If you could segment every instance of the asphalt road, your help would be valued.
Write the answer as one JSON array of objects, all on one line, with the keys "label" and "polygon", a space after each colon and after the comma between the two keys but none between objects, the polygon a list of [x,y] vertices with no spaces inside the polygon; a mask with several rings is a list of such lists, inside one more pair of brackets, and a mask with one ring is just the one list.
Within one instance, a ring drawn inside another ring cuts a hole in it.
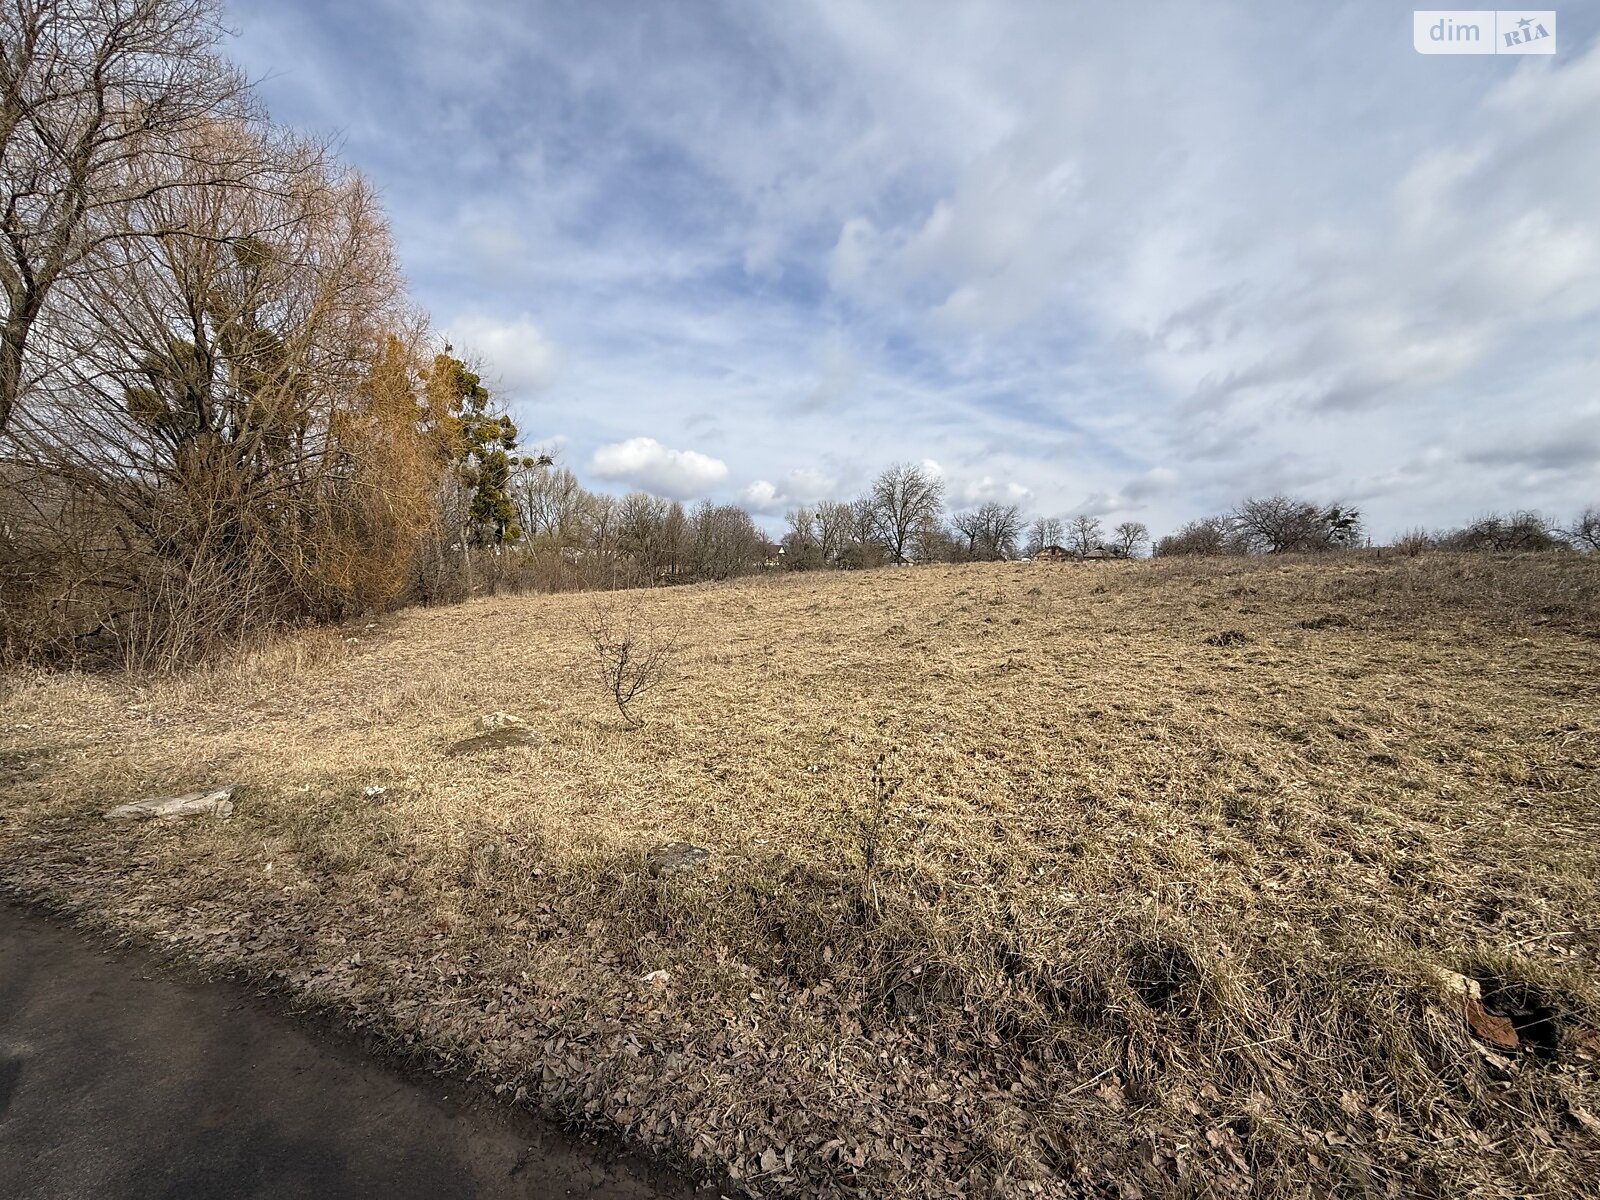
[{"label": "asphalt road", "polygon": [[10,1200],[66,1200],[70,1198],[355,1197],[432,1200],[444,1197],[595,1198],[602,1200],[674,1200],[696,1194],[684,1181],[609,1147],[577,1142],[533,1117],[487,1102],[458,1082],[404,1074],[339,1036],[295,1023],[239,985],[179,979],[139,952],[109,952],[81,935],[33,912],[0,902],[0,1196]]}]

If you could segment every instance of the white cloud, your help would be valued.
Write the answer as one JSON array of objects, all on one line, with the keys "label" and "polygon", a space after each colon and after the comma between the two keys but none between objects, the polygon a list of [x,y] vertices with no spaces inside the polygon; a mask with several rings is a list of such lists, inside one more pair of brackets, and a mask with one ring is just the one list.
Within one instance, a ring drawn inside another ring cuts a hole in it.
[{"label": "white cloud", "polygon": [[740,501],[754,513],[769,516],[778,516],[798,505],[815,503],[821,500],[838,498],[839,485],[834,477],[817,468],[804,467],[785,472],[781,486],[764,479],[757,479],[745,487],[740,494]]},{"label": "white cloud", "polygon": [[603,479],[627,484],[666,497],[686,500],[701,496],[721,483],[729,473],[724,461],[696,451],[667,448],[651,437],[635,437],[622,442],[601,446],[594,453],[589,468],[592,473]]},{"label": "white cloud", "polygon": [[756,480],[742,490],[741,499],[745,506],[758,513],[769,515],[775,514],[782,509],[786,499],[771,482],[764,480]]},{"label": "white cloud", "polygon": [[561,357],[552,341],[526,313],[508,321],[479,313],[459,316],[447,326],[446,336],[458,353],[480,361],[486,377],[515,399],[524,399],[547,388],[557,376]]}]

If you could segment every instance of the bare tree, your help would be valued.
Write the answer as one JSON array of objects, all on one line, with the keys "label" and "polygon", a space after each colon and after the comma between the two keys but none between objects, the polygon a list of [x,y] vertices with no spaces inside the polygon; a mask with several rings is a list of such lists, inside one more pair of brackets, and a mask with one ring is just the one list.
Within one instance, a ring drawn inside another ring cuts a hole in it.
[{"label": "bare tree", "polygon": [[865,528],[870,538],[873,525],[869,514],[867,519],[861,520],[851,504],[840,502],[822,502],[815,507],[816,534],[823,566],[840,566],[857,528]]},{"label": "bare tree", "polygon": [[1600,552],[1600,506],[1590,505],[1578,516],[1571,528],[1565,531],[1566,536],[1574,547],[1591,552]]},{"label": "bare tree", "polygon": [[856,514],[850,505],[834,501],[823,501],[815,507],[799,507],[788,514],[789,533],[784,534],[784,562],[791,570],[806,571],[823,566],[845,566],[845,555],[856,527]]},{"label": "bare tree", "polygon": [[846,506],[847,514],[839,558],[839,566],[851,569],[866,569],[883,565],[886,553],[884,526],[879,508],[871,494],[857,498]]},{"label": "bare tree", "polygon": [[1149,529],[1144,523],[1136,521],[1124,521],[1114,528],[1110,548],[1117,557],[1126,558],[1136,557],[1141,549],[1149,540]]},{"label": "bare tree", "polygon": [[885,548],[894,562],[908,562],[907,551],[919,526],[938,521],[943,511],[944,485],[942,478],[919,465],[901,462],[888,468],[879,475],[872,488],[871,499]]},{"label": "bare tree", "polygon": [[666,501],[662,517],[660,540],[663,558],[662,571],[674,577],[682,574],[691,549],[692,537],[688,516],[682,502],[675,500]]},{"label": "bare tree", "polygon": [[1360,512],[1350,506],[1339,504],[1325,506],[1281,494],[1248,499],[1228,514],[1234,533],[1250,551],[1271,554],[1349,548],[1359,544],[1363,534]]},{"label": "bare tree", "polygon": [[1031,557],[1047,546],[1060,545],[1064,537],[1063,524],[1059,518],[1051,517],[1042,517],[1037,519],[1030,525],[1026,545],[1026,553]]},{"label": "bare tree", "polygon": [[954,526],[966,543],[967,557],[977,561],[996,561],[1014,557],[1022,525],[1020,509],[1014,505],[1002,505],[991,500],[972,510],[958,514],[954,519]]},{"label": "bare tree", "polygon": [[667,565],[669,555],[664,536],[668,502],[642,491],[635,491],[622,496],[617,509],[617,547],[620,554],[633,562],[640,584],[655,585]]},{"label": "bare tree", "polygon": [[[120,557],[100,577],[123,588],[124,609],[156,617],[181,593],[190,612],[214,603],[213,624],[250,628],[383,602],[409,583],[421,525],[428,524],[455,417],[424,385],[425,336],[405,306],[384,219],[371,190],[359,176],[330,172],[320,147],[238,125],[215,125],[200,133],[213,149],[182,164],[181,175],[124,207],[133,228],[167,230],[159,240],[105,239],[83,259],[83,271],[57,283],[49,334],[61,364],[10,417],[9,454],[94,502]],[[250,187],[218,187],[207,166],[212,156],[274,164]]]},{"label": "bare tree", "polygon": [[1162,537],[1154,546],[1153,553],[1159,557],[1194,555],[1209,556],[1245,553],[1245,548],[1235,537],[1228,521],[1221,517],[1207,517],[1187,523],[1175,533]]},{"label": "bare tree", "polygon": [[808,570],[822,566],[824,561],[817,529],[816,513],[814,509],[803,506],[787,512],[786,517],[788,529],[783,539],[784,561],[787,568],[794,570]]},{"label": "bare tree", "polygon": [[951,519],[951,525],[963,545],[965,559],[972,560],[979,558],[979,547],[984,531],[984,519],[977,509],[956,513]]},{"label": "bare tree", "polygon": [[1565,537],[1550,518],[1534,510],[1521,510],[1510,514],[1490,513],[1478,518],[1465,528],[1443,535],[1440,542],[1446,549],[1505,552],[1522,551],[1546,551],[1566,546]]},{"label": "bare tree", "polygon": [[587,530],[589,549],[604,563],[610,563],[614,558],[617,548],[617,529],[619,518],[619,503],[615,497],[604,493],[584,493],[583,515]]},{"label": "bare tree", "polygon": [[951,525],[941,524],[922,527],[916,535],[913,545],[915,560],[920,563],[951,563],[967,561],[964,538]]},{"label": "bare tree", "polygon": [[1269,497],[1247,499],[1229,514],[1234,528],[1252,550],[1272,554],[1283,553],[1304,548],[1316,536],[1317,512],[1315,505],[1280,493]]},{"label": "bare tree", "polygon": [[1100,547],[1102,535],[1102,523],[1098,518],[1086,515],[1079,515],[1071,521],[1068,533],[1071,548],[1081,557]]},{"label": "bare tree", "polygon": [[518,512],[525,538],[536,548],[546,548],[564,552],[577,548],[583,540],[586,493],[571,470],[555,466],[548,456],[530,458],[518,464],[513,474],[510,491]]},{"label": "bare tree", "polygon": [[724,579],[759,568],[765,560],[767,543],[766,536],[743,509],[733,505],[714,505],[709,501],[702,501],[690,516],[690,570],[699,579]]},{"label": "bare tree", "polygon": [[164,235],[182,228],[160,223],[139,224],[129,210],[176,186],[237,186],[252,178],[258,163],[235,155],[247,143],[207,140],[203,132],[219,121],[244,115],[246,93],[240,75],[213,52],[221,32],[217,0],[98,0],[65,4],[59,0],[11,0],[0,9],[0,287],[6,308],[0,319],[0,432],[5,430],[30,373],[28,359],[35,328],[58,284],[92,269],[88,261],[107,244]]},{"label": "bare tree", "polygon": [[581,631],[590,648],[599,683],[616,705],[625,723],[632,729],[639,725],[629,711],[633,701],[665,680],[675,663],[681,632],[674,627],[662,626],[647,620],[636,606],[619,613],[615,608],[596,603],[582,620]]}]

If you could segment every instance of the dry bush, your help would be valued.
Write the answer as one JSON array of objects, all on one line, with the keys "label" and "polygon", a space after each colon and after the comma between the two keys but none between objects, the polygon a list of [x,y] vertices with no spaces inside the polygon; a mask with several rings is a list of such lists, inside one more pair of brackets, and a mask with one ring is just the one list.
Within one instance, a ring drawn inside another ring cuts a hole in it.
[{"label": "dry bush", "polygon": [[1523,552],[1547,552],[1568,547],[1566,536],[1548,516],[1533,510],[1519,510],[1508,514],[1494,513],[1484,514],[1465,527],[1441,534],[1437,540],[1442,548],[1458,551]]},{"label": "dry bush", "polygon": [[1591,505],[1578,515],[1571,526],[1563,532],[1566,539],[1577,549],[1590,553],[1600,552],[1600,506]]},{"label": "dry bush", "polygon": [[1414,557],[1435,548],[1437,539],[1423,528],[1415,527],[1405,532],[1395,540],[1392,548],[1397,552],[1408,557]]},{"label": "dry bush", "polygon": [[1190,557],[1204,557],[1245,554],[1247,548],[1235,535],[1228,520],[1218,517],[1209,517],[1188,522],[1176,532],[1158,539],[1153,547],[1153,556],[1161,558]]},{"label": "dry bush", "polygon": [[128,608],[111,619],[104,632],[125,670],[133,674],[170,673],[199,662],[223,660],[241,655],[252,645],[280,630],[293,614],[281,591],[281,579],[270,563],[256,555],[242,563],[200,554],[187,564],[154,562],[147,565],[134,590],[123,599]]},{"label": "dry bush", "polygon": [[682,634],[677,626],[651,618],[636,604],[625,606],[594,603],[581,621],[581,632],[592,654],[591,663],[596,678],[630,728],[636,728],[638,724],[629,711],[633,702],[668,678],[674,667]]}]

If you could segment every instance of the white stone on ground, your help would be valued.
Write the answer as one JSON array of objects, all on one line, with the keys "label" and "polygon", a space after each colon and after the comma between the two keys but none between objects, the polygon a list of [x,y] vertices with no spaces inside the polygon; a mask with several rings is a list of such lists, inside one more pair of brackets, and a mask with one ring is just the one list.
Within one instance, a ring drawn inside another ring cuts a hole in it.
[{"label": "white stone on ground", "polygon": [[137,801],[114,807],[105,814],[105,819],[112,821],[128,821],[153,818],[172,819],[200,815],[210,815],[219,819],[229,818],[233,810],[231,796],[238,785],[229,784],[212,789],[173,796]]}]

